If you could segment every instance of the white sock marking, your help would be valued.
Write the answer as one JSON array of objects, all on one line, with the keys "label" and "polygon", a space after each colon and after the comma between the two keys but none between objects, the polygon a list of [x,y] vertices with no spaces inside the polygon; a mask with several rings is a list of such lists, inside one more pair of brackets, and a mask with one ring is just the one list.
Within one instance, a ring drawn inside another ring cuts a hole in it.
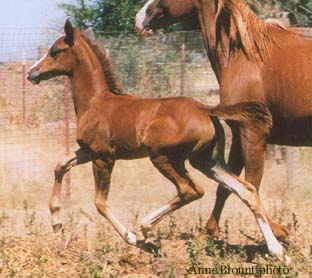
[{"label": "white sock marking", "polygon": [[169,204],[166,205],[154,211],[148,215],[141,221],[141,225],[143,226],[150,225],[150,223],[153,219],[162,214],[166,212],[171,208]]}]

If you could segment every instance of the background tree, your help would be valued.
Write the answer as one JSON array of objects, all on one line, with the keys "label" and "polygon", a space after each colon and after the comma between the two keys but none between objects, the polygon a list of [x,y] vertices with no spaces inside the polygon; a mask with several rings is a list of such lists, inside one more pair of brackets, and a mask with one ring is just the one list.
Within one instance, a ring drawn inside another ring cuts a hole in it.
[{"label": "background tree", "polygon": [[[66,14],[72,18],[73,23],[83,29],[92,26],[93,30],[98,33],[101,32],[121,34],[130,33],[134,33],[134,18],[136,13],[147,0],[76,0],[75,4],[60,3],[59,7],[64,10]],[[288,12],[291,24],[298,26],[312,26],[312,0],[246,0],[246,1],[256,13],[263,17],[271,17],[280,12]],[[182,27],[175,27],[174,30],[181,28]]]},{"label": "background tree", "polygon": [[113,33],[134,33],[134,18],[136,13],[145,2],[145,0],[76,0],[76,3],[72,4],[62,3],[57,6],[64,10],[67,15],[70,16],[74,24],[78,26],[82,29],[92,26],[93,30],[98,33],[100,32]]},{"label": "background tree", "polygon": [[247,0],[247,1],[256,13],[257,13],[261,16],[266,17],[272,17],[281,12],[286,12],[289,14],[289,18],[292,25],[299,26],[312,26],[312,0]]}]

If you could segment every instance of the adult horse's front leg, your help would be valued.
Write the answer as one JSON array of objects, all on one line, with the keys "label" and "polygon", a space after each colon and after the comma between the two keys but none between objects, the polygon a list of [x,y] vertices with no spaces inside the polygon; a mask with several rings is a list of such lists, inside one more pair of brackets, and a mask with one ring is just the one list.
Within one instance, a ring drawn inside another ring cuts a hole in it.
[{"label": "adult horse's front leg", "polygon": [[60,216],[61,203],[60,199],[61,195],[62,181],[65,174],[72,168],[78,165],[86,163],[92,160],[86,152],[79,148],[74,154],[66,156],[64,159],[55,166],[54,174],[55,174],[54,184],[51,196],[49,202],[49,209],[50,209],[52,225],[54,232],[56,232],[60,230],[62,226],[62,222]]},{"label": "adult horse's front leg", "polygon": [[[257,192],[259,192],[260,184],[263,174],[264,170],[265,156],[265,145],[266,147],[265,137],[254,141],[251,135],[251,139],[247,136],[242,135],[241,140],[242,140],[243,154],[245,162],[245,180],[256,186]],[[289,242],[289,236],[290,232],[286,226],[277,223],[277,222],[273,221],[271,217],[267,214],[266,214],[269,224],[275,236],[280,240],[284,242]]]},{"label": "adult horse's front leg", "polygon": [[[264,170],[265,157],[266,139],[265,137],[257,137],[256,133],[250,132],[250,130],[241,133],[241,137],[242,147],[245,164],[245,180],[252,184],[256,187],[258,193],[259,191],[260,185]],[[284,242],[289,242],[289,230],[284,226],[273,221],[271,217],[267,214],[266,214],[269,224],[275,236],[280,240]]]},{"label": "adult horse's front leg", "polygon": [[113,169],[114,163],[115,161],[110,158],[106,158],[104,159],[100,159],[93,161],[93,171],[95,182],[95,205],[100,214],[106,218],[119,234],[128,244],[135,245],[137,244],[136,236],[127,229],[117,218],[109,207],[107,203],[107,199],[110,187],[111,174]]}]

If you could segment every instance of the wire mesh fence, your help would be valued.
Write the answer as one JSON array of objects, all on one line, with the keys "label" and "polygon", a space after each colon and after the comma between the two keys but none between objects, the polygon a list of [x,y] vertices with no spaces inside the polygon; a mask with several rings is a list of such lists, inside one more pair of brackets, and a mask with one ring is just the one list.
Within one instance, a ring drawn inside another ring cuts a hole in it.
[{"label": "wire mesh fence", "polygon": [[[50,190],[50,182],[53,178],[52,170],[55,163],[62,156],[77,148],[75,141],[75,116],[72,102],[67,100],[70,94],[70,86],[65,78],[56,78],[35,86],[26,81],[26,71],[48,48],[56,34],[43,35],[38,29],[17,29],[9,28],[0,30],[0,44],[0,150],[1,154],[0,163],[0,189],[5,191],[16,190],[27,190],[23,185],[30,182],[44,185],[42,191]],[[188,96],[197,98],[206,103],[214,105],[219,103],[218,84],[207,58],[199,32],[178,32],[167,34],[160,34],[148,39],[141,38],[137,36],[120,36],[104,34],[100,34],[99,41],[109,50],[123,84],[124,92],[145,97]],[[305,152],[304,160],[308,160],[310,155]],[[0,203],[6,202],[0,196]],[[282,155],[275,155],[279,158],[283,159]]]}]

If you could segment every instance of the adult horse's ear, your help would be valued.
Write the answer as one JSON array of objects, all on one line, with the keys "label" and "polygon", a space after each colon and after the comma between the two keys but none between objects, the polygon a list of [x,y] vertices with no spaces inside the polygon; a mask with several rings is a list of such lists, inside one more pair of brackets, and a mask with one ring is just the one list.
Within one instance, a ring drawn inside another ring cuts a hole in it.
[{"label": "adult horse's ear", "polygon": [[95,38],[94,32],[93,31],[91,27],[87,28],[85,31],[84,29],[84,33],[89,39],[94,40]]},{"label": "adult horse's ear", "polygon": [[65,41],[66,43],[71,46],[74,44],[74,37],[75,29],[72,24],[70,20],[71,19],[67,19],[65,24],[64,26],[65,36],[66,34]]}]

